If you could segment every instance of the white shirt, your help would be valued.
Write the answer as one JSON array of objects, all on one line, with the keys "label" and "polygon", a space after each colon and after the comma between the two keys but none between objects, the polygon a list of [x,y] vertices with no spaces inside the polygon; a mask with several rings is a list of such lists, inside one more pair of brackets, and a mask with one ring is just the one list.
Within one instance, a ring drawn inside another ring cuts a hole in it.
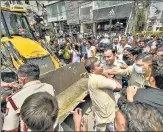
[{"label": "white shirt", "polygon": [[121,53],[122,53],[124,49],[128,47],[129,48],[130,48],[132,47],[128,44],[127,44],[123,47],[122,45],[118,45],[117,47],[117,51]]},{"label": "white shirt", "polygon": [[80,53],[76,51],[72,50],[71,49],[72,56],[73,54],[72,59],[72,63],[79,62],[80,62]]},{"label": "white shirt", "polygon": [[87,55],[88,59],[90,57],[92,57],[92,52],[95,48],[96,47],[92,46],[88,49],[86,48]]},{"label": "white shirt", "polygon": [[117,48],[121,45],[119,43],[115,44],[114,42],[113,44],[113,49],[119,49]]}]

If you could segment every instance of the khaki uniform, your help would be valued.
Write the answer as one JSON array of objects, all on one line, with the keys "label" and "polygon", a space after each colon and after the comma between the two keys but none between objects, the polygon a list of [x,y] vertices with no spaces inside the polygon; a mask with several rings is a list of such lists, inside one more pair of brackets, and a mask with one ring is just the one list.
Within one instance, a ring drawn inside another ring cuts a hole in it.
[{"label": "khaki uniform", "polygon": [[[114,68],[119,69],[120,69],[120,66],[125,63],[124,61],[116,59],[112,65],[109,65],[105,62],[103,65],[103,69],[105,70]],[[116,74],[115,79],[119,81],[120,84],[122,84],[122,76],[121,75],[117,75]]]},{"label": "khaki uniform", "polygon": [[[16,108],[17,106],[17,110],[15,110],[15,109],[10,101],[8,102],[7,103],[7,108],[8,112],[5,117],[3,126],[3,130],[12,130],[18,128],[20,119],[19,115],[21,107],[25,99],[31,95],[38,92],[47,92],[53,96],[55,96],[53,86],[49,84],[43,83],[42,84],[39,80],[37,81],[32,81],[28,83],[23,86],[22,90],[21,90],[12,96],[11,98],[15,105]],[[21,129],[23,132],[23,129],[21,125]],[[22,122],[21,123],[22,125]]]},{"label": "khaki uniform", "polygon": [[105,77],[101,75],[97,75],[93,74],[91,75],[90,76],[88,82],[89,93],[92,101],[92,108],[94,113],[96,124],[96,126],[97,130],[104,131],[106,128],[106,123],[108,123],[114,121],[115,115],[115,106],[116,106],[115,102],[115,98],[113,92],[113,91],[116,87],[116,83],[111,79],[105,78]]},{"label": "khaki uniform", "polygon": [[129,66],[128,68],[124,69],[118,69],[118,73],[123,76],[129,76],[128,85],[131,86],[135,85],[136,86],[139,88],[143,88],[145,86],[143,85],[147,85],[150,86],[149,79],[148,77],[145,81],[144,79],[144,75],[142,74],[138,74],[133,67],[134,66]]}]

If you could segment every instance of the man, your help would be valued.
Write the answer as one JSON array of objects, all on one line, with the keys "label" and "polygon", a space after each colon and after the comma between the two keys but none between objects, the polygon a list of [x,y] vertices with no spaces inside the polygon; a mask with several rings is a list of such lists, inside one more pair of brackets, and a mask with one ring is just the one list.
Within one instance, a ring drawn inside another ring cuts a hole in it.
[{"label": "man", "polygon": [[134,37],[133,39],[133,37],[131,33],[129,33],[128,36],[128,44],[131,45],[132,45]]},{"label": "man", "polygon": [[136,59],[136,58],[139,54],[143,53],[142,48],[136,46],[136,47],[131,48],[130,53],[130,58],[133,62],[134,63]]},{"label": "man", "polygon": [[128,47],[131,48],[131,47],[127,42],[127,37],[123,36],[120,41],[120,46],[117,47],[117,51],[119,54],[123,54],[122,53],[124,49],[124,48]]},{"label": "man", "polygon": [[115,111],[116,107],[115,98],[113,92],[113,90],[117,90],[118,91],[122,88],[120,84],[116,81],[111,78],[106,78],[106,77],[102,75],[103,71],[104,70],[100,67],[100,63],[97,58],[93,57],[90,58],[85,61],[85,67],[89,73],[91,73],[90,77],[89,75],[88,86],[89,92],[93,107],[92,108],[94,113],[96,129],[98,131],[104,131],[106,128],[106,123],[113,122],[113,121],[115,117]]},{"label": "man", "polygon": [[143,102],[151,105],[158,108],[159,110],[163,112],[163,81],[163,57],[159,58],[154,58],[153,63],[151,75],[149,81],[150,79],[150,86],[146,86],[145,89],[138,89],[134,87],[128,87],[127,90],[127,97],[128,101],[132,102],[134,101]]},{"label": "man", "polygon": [[119,45],[120,46],[119,42],[119,38],[118,37],[114,37],[116,38],[113,38],[113,49],[118,49]]},{"label": "man", "polygon": [[149,53],[154,54],[152,55],[156,54],[157,48],[157,46],[153,45],[152,45],[150,49]]},{"label": "man", "polygon": [[[116,58],[116,50],[115,50],[111,48],[108,48],[104,50],[104,54],[103,54],[105,62],[102,66],[104,70],[115,68],[113,69],[120,69],[120,66],[125,63],[125,62]],[[115,76],[115,77],[122,85],[122,76]]]},{"label": "man", "polygon": [[82,40],[81,49],[82,57],[86,57],[86,45],[87,41],[84,37]]},{"label": "man", "polygon": [[[116,112],[115,122],[116,123],[112,124],[111,130],[110,128],[109,131],[163,131],[163,124],[162,120],[163,118],[163,114],[156,108],[151,106],[144,103],[127,103],[122,106],[118,112]],[[108,126],[111,126],[110,123]],[[110,127],[106,127],[108,128]],[[108,132],[108,129],[107,130]]]},{"label": "man", "polygon": [[59,130],[54,130],[54,126],[56,126],[58,114],[59,109],[58,107],[58,103],[56,99],[52,95],[47,92],[40,92],[33,94],[26,98],[23,104],[22,105],[20,112],[20,116],[22,120],[22,122],[26,127],[26,131],[30,129],[32,131],[43,131],[41,132],[50,131],[57,131]]},{"label": "man", "polygon": [[[8,100],[7,105],[7,112],[5,117],[3,126],[3,130],[8,131],[16,131],[18,130],[19,122],[20,119],[19,118],[20,109],[25,99],[32,94],[39,92],[43,92],[47,91],[49,93],[53,96],[55,96],[53,86],[50,85],[45,83],[41,83],[39,80],[40,70],[38,66],[39,65],[32,64],[28,63],[30,64],[25,64],[19,67],[18,74],[19,82],[23,84],[23,86],[21,90],[12,96],[7,99]],[[21,128],[22,130],[22,127]]]},{"label": "man", "polygon": [[120,68],[120,65],[124,63],[124,61],[117,59],[116,54],[116,50],[115,50],[110,47],[106,49],[105,48],[103,56],[105,61],[103,65],[102,65],[104,69],[104,70],[109,69],[116,68]]},{"label": "man", "polygon": [[149,46],[151,47],[152,46],[156,46],[156,35],[151,35],[150,39],[150,43]]},{"label": "man", "polygon": [[163,46],[162,46],[158,48],[157,51],[157,56],[159,57],[163,56]]},{"label": "man", "polygon": [[151,71],[152,65],[152,55],[146,53],[142,53],[140,54],[136,57],[135,62],[133,65],[134,66],[130,66],[125,69],[111,69],[111,70],[109,69],[104,71],[105,74],[116,75],[128,76],[129,77],[128,84],[130,86],[136,85],[137,87],[142,88],[145,86],[143,85],[150,85],[149,83],[149,79]]},{"label": "man", "polygon": [[51,39],[51,48],[55,55],[59,58],[59,49],[58,40],[56,39]]},{"label": "man", "polygon": [[142,51],[148,53],[150,51],[150,47],[146,44],[145,40],[140,40],[138,44],[138,46],[142,48],[144,50]]}]

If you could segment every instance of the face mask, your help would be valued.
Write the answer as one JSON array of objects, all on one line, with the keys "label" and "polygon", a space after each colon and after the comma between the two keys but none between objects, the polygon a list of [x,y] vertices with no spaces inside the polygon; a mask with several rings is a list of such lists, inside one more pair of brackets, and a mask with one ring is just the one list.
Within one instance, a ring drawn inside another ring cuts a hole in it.
[{"label": "face mask", "polygon": [[133,64],[133,66],[136,72],[140,74],[144,74],[145,73],[142,68],[143,67],[138,66],[135,64]]}]

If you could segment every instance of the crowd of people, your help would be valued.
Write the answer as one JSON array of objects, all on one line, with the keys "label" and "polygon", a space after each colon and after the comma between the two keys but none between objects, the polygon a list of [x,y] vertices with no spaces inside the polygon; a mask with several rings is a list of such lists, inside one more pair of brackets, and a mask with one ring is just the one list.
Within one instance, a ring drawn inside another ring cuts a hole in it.
[{"label": "crowd of people", "polygon": [[[77,40],[70,36],[66,35],[62,44],[59,39],[53,38],[50,41],[51,48],[58,58],[66,64],[78,62],[83,64],[87,72],[80,76],[88,78],[88,90],[90,98],[92,102],[92,108],[94,119],[94,130],[97,131],[163,131],[163,36],[152,35],[148,37],[141,34],[134,36],[128,34],[121,36],[114,36],[110,37],[109,35],[101,36],[97,38],[90,37]],[[7,131],[18,131],[18,129],[25,131],[31,130],[34,131],[63,131],[63,129],[58,122],[58,102],[55,96],[55,91],[50,84],[42,83],[39,80],[40,70],[38,66],[34,64],[28,63],[21,66],[18,71],[19,84],[22,84],[22,89],[12,96],[7,98],[7,106],[5,116],[3,121],[2,130]],[[73,112],[75,131],[88,131],[88,119],[82,115],[82,109],[76,108]],[[1,87],[9,86],[10,87],[16,87],[15,84],[1,83]]]}]

